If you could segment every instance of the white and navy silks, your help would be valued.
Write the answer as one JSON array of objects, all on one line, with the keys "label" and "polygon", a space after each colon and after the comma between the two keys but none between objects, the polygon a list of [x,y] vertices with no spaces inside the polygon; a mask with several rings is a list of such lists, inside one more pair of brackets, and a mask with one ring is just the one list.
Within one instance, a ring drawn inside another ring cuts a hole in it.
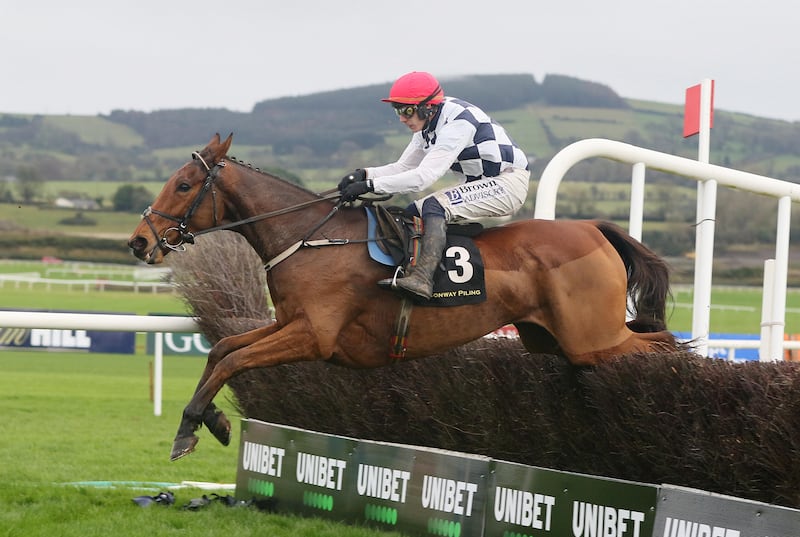
[{"label": "white and navy silks", "polygon": [[375,193],[403,193],[424,191],[451,169],[460,179],[460,185],[438,191],[416,202],[417,212],[422,213],[422,203],[429,197],[434,197],[444,209],[447,221],[509,215],[515,213],[526,200],[530,176],[528,158],[510,137],[503,127],[497,124],[481,109],[463,100],[447,96],[434,116],[422,131],[414,133],[410,142],[397,161],[383,166],[366,168],[367,179],[372,179]]}]

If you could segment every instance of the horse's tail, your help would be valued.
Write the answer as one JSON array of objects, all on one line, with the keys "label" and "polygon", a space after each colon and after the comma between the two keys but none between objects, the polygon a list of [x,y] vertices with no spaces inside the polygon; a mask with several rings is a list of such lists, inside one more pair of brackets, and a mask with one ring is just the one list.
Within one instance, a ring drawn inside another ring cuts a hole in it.
[{"label": "horse's tail", "polygon": [[632,237],[622,228],[610,222],[598,220],[595,224],[597,228],[614,247],[622,259],[627,271],[627,291],[633,302],[629,306],[631,314],[635,314],[635,319],[627,324],[631,329],[638,332],[657,332],[666,330],[666,300],[670,296],[669,279],[669,268],[665,261],[637,240]]}]

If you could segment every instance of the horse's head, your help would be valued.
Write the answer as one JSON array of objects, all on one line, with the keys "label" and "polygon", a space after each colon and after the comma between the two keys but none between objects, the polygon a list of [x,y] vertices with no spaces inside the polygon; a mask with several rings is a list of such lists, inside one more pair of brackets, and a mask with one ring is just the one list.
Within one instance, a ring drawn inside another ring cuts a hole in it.
[{"label": "horse's head", "polygon": [[223,160],[232,142],[232,133],[224,142],[220,142],[220,137],[217,133],[203,150],[193,153],[193,160],[184,165],[171,176],[152,205],[145,210],[142,219],[128,242],[133,254],[148,263],[155,264],[162,262],[164,255],[174,250],[183,250],[185,243],[193,242],[193,233],[217,225],[219,216],[214,181],[225,165]]}]

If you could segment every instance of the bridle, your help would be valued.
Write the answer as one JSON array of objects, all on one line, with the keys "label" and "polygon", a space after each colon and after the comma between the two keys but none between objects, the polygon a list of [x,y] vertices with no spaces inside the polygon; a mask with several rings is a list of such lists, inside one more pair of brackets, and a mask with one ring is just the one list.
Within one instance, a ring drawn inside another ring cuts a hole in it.
[{"label": "bridle", "polygon": [[[216,192],[213,188],[213,184],[221,169],[227,164],[222,160],[210,168],[199,152],[192,152],[192,158],[201,162],[207,172],[202,187],[189,207],[182,217],[177,217],[154,209],[149,205],[141,215],[156,238],[159,234],[150,218],[151,214],[176,222],[177,226],[171,227],[165,230],[158,243],[151,252],[151,256],[159,246],[175,251],[185,251],[185,243],[193,244],[196,235],[188,232],[189,221],[195,213],[210,190],[212,195],[212,209],[214,226],[217,226]],[[170,236],[178,238],[175,242],[170,241]]]},{"label": "bridle", "polygon": [[[159,247],[175,251],[186,251],[185,244],[194,244],[195,237],[204,234],[214,231],[229,229],[260,220],[292,212],[322,201],[334,199],[342,197],[336,189],[324,192],[318,198],[288,207],[222,225],[218,225],[216,194],[214,187],[214,182],[227,163],[223,160],[210,167],[198,151],[192,152],[192,158],[201,162],[206,171],[206,175],[202,187],[189,207],[181,218],[155,209],[150,206],[143,212],[142,217],[158,241],[150,252],[151,257]],[[344,203],[340,200],[333,208],[331,212],[300,241],[279,256],[277,261],[264,265],[267,270],[301,247],[306,246],[320,246],[326,244],[342,244],[350,241],[338,239],[326,239],[322,241],[308,241],[309,237],[334,215]],[[212,196],[212,209],[213,227],[192,233],[188,231],[189,221],[210,191]],[[157,230],[149,215],[155,215],[177,223],[177,225],[166,229],[160,238]]]}]

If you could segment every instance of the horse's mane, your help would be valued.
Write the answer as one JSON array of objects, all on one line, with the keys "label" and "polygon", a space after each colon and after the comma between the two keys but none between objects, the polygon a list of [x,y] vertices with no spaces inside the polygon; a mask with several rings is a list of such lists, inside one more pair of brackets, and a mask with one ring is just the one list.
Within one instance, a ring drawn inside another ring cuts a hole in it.
[{"label": "horse's mane", "polygon": [[322,197],[317,193],[312,191],[299,184],[293,182],[274,173],[268,172],[258,167],[254,167],[251,163],[238,159],[234,156],[226,156],[222,159],[229,162],[268,178],[279,181],[311,195],[315,197]]}]

